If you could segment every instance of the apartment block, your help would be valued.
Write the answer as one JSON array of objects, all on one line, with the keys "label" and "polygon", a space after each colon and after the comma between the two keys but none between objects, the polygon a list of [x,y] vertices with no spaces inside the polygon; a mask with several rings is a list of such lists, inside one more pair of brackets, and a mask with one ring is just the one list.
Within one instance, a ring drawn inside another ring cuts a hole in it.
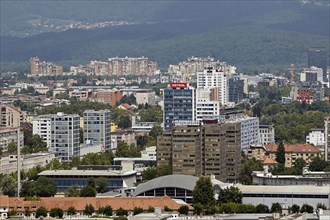
[{"label": "apartment block", "polygon": [[[34,167],[41,166],[41,167],[46,166],[49,162],[55,158],[55,157],[54,153],[35,153],[33,154],[22,155],[21,158],[21,166],[22,171],[27,171],[32,168]],[[18,158],[17,160],[17,155],[8,155],[6,156],[2,156],[0,159],[0,174],[10,174],[16,172],[17,172],[17,164]]]},{"label": "apartment block", "polygon": [[112,106],[114,106],[119,102],[123,95],[123,92],[119,90],[99,90],[97,91],[96,92],[96,98],[100,101],[108,104]]},{"label": "apartment block", "polygon": [[[308,164],[311,162],[312,158],[317,156],[321,156],[321,152],[320,148],[309,144],[284,144],[285,150],[285,167],[292,167],[297,159],[300,158],[304,159],[307,163]],[[265,145],[265,151],[266,149],[265,155],[274,160],[276,159],[276,153],[278,146],[279,145],[273,144],[267,144],[269,145]]]},{"label": "apartment block", "polygon": [[318,67],[313,66],[309,68],[305,68],[301,74],[300,75],[300,81],[303,82],[310,82],[312,83],[323,82],[323,72],[322,68],[318,68]]},{"label": "apartment block", "polygon": [[[8,146],[11,142],[18,143],[18,132],[17,128],[0,128],[0,148],[2,148],[3,152],[6,152],[8,150]],[[19,143],[20,141],[20,146],[24,146],[24,132],[20,132]]]},{"label": "apartment block", "polygon": [[188,83],[176,83],[172,82],[169,88],[164,89],[163,95],[164,105],[163,111],[164,111],[163,115],[164,129],[171,129],[172,125],[175,121],[190,121],[194,120],[195,116],[195,88],[189,88]]},{"label": "apartment block", "polygon": [[155,95],[156,95],[154,90],[140,90],[142,91],[138,91],[135,93],[136,101],[138,105],[141,104],[155,105],[156,103],[155,99]]},{"label": "apartment block", "polygon": [[264,145],[267,144],[274,144],[275,142],[275,132],[274,125],[263,124],[259,124],[259,132],[260,144]]},{"label": "apartment block", "polygon": [[197,72],[197,89],[213,89],[216,91],[214,94],[212,99],[220,102],[221,106],[225,106],[227,105],[229,101],[228,86],[228,80],[227,73],[224,72],[223,69],[214,69],[210,67],[201,72]]},{"label": "apartment block", "polygon": [[36,76],[61,75],[63,74],[63,67],[50,62],[40,61],[41,60],[37,57],[34,57],[30,58],[30,75],[32,76]]},{"label": "apartment block", "polygon": [[55,153],[56,158],[63,160],[71,160],[71,158],[75,156],[79,156],[80,134],[80,119],[79,115],[74,114],[70,115],[60,112],[56,114],[45,115],[41,115],[33,119],[33,134],[38,134],[47,144],[47,146],[51,152]]},{"label": "apartment block", "polygon": [[239,175],[241,145],[240,134],[241,136],[240,123],[220,123],[216,120],[207,120],[209,121],[187,123],[184,125],[176,125],[169,130],[164,131],[163,135],[159,136],[157,140],[157,165],[170,165],[172,169],[173,174],[182,174],[198,176],[207,175],[214,175],[218,180],[233,182],[237,180]]},{"label": "apartment block", "polygon": [[313,103],[315,101],[322,101],[322,100],[324,97],[324,89],[322,85],[320,84],[313,83],[309,82],[299,82],[301,83],[296,83],[296,85],[292,87],[290,92],[290,96],[294,102],[295,101],[304,102],[304,103],[309,104]]},{"label": "apartment block", "polygon": [[110,132],[111,129],[110,124],[110,111],[108,110],[101,110],[97,111],[93,110],[87,110],[83,112],[84,126],[84,141],[86,144],[95,145],[102,145],[104,149],[110,149],[111,145],[111,141]]},{"label": "apartment block", "polygon": [[1,122],[0,127],[8,127],[15,128],[20,126],[22,124],[20,123],[26,122],[26,113],[22,111],[18,108],[11,105],[3,104],[1,104],[0,107]]},{"label": "apartment block", "polygon": [[220,113],[220,105],[219,101],[213,100],[211,96],[212,92],[210,89],[203,89],[199,88],[201,89],[196,89],[196,121],[202,121],[208,119],[215,119],[219,117]]},{"label": "apartment block", "polygon": [[306,143],[309,144],[314,144],[312,145],[317,146],[323,149],[325,145],[325,130],[322,128],[312,128],[309,133],[306,137]]},{"label": "apartment block", "polygon": [[109,74],[118,75],[140,75],[147,74],[149,75],[154,73],[157,69],[157,63],[149,60],[147,57],[143,57],[131,58],[132,57],[118,58],[120,57],[109,58],[108,61]]}]

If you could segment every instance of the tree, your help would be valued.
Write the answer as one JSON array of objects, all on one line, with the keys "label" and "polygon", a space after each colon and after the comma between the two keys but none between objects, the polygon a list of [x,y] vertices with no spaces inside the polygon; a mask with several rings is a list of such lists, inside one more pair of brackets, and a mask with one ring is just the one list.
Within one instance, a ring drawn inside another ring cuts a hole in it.
[{"label": "tree", "polygon": [[154,212],[154,207],[150,206],[149,206],[147,210],[147,212],[152,213]]},{"label": "tree", "polygon": [[149,135],[155,139],[156,141],[157,139],[157,137],[161,135],[162,135],[163,131],[162,127],[159,125],[154,125],[150,132],[149,131]]},{"label": "tree", "polygon": [[164,208],[165,213],[166,212],[170,212],[173,211],[173,210],[169,208],[169,207],[165,205]]},{"label": "tree", "polygon": [[256,160],[255,158],[251,158],[253,159],[245,160],[241,163],[240,181],[243,184],[247,185],[251,185],[252,183],[252,177],[251,175],[253,171],[261,171],[263,170],[263,166],[260,160]]},{"label": "tree", "polygon": [[241,191],[236,187],[231,186],[230,188],[220,189],[219,194],[218,200],[220,204],[225,203],[233,202],[234,203],[242,203],[242,200],[243,196]]},{"label": "tree", "polygon": [[317,156],[313,158],[310,164],[309,169],[311,171],[322,171],[328,166],[328,162],[318,156]]},{"label": "tree", "polygon": [[47,213],[48,213],[47,209],[44,207],[39,207],[36,211],[36,218],[43,217],[47,217]]},{"label": "tree", "polygon": [[294,204],[290,207],[289,208],[289,212],[292,213],[299,213],[300,208],[301,207],[296,204]]},{"label": "tree", "polygon": [[42,176],[37,179],[37,180],[34,184],[33,190],[36,196],[43,197],[50,197],[55,195],[57,191],[56,185],[55,185],[54,181],[46,177]]},{"label": "tree", "polygon": [[319,209],[327,210],[325,209],[327,209],[326,205],[321,203],[317,203],[317,204],[316,208]]},{"label": "tree", "polygon": [[194,204],[194,214],[200,215],[203,211],[204,207],[202,204],[198,203],[196,204]]},{"label": "tree", "polygon": [[71,216],[76,214],[76,210],[74,206],[70,206],[67,211],[67,215],[70,215]]},{"label": "tree", "polygon": [[124,128],[122,129],[130,128],[132,126],[131,117],[128,115],[123,115],[123,116],[119,118],[118,125],[119,128]]},{"label": "tree", "polygon": [[140,150],[136,147],[132,145],[129,145],[123,141],[119,141],[118,144],[116,151],[116,157],[141,157],[141,155]]},{"label": "tree", "polygon": [[50,216],[54,218],[59,217],[57,218],[62,218],[63,216],[63,210],[60,208],[52,208],[50,211]]},{"label": "tree", "polygon": [[142,172],[142,177],[143,181],[146,181],[157,178],[158,177],[167,175],[171,175],[172,173],[171,169],[169,165],[160,165],[156,167],[150,167],[143,171]]},{"label": "tree", "polygon": [[0,182],[0,187],[4,195],[6,195],[11,196],[9,197],[15,196],[17,189],[17,183],[14,177],[13,177],[9,175],[5,175]]},{"label": "tree", "polygon": [[201,176],[197,182],[192,192],[193,198],[193,204],[195,204],[199,203],[204,206],[209,205],[214,205],[215,200],[214,197],[214,193],[213,188],[210,177]]},{"label": "tree", "polygon": [[134,207],[133,211],[133,215],[137,215],[138,214],[143,213],[144,209],[143,211],[143,208],[139,207]]},{"label": "tree", "polygon": [[85,209],[84,207],[83,213],[88,216],[92,215],[95,211],[95,209],[92,204],[86,204]]},{"label": "tree", "polygon": [[314,209],[313,206],[307,204],[303,204],[300,210],[300,213],[305,213],[305,212],[309,213],[313,213]]},{"label": "tree", "polygon": [[282,213],[282,206],[278,203],[273,203],[271,207],[271,211],[272,213],[277,212]]},{"label": "tree", "polygon": [[269,213],[269,207],[266,205],[262,204],[258,204],[256,207],[256,212],[259,213]]},{"label": "tree", "polygon": [[278,146],[276,153],[276,160],[278,163],[285,164],[285,148],[283,142],[281,141]]},{"label": "tree", "polygon": [[107,179],[105,178],[100,177],[102,178],[96,178],[95,181],[96,189],[98,193],[103,193],[108,191],[108,186]]},{"label": "tree", "polygon": [[113,212],[113,210],[111,206],[109,205],[108,205],[104,207],[103,214],[106,216],[112,216]]},{"label": "tree", "polygon": [[80,197],[95,197],[97,192],[96,192],[95,188],[89,185],[86,186],[85,186],[81,189],[80,193]]},{"label": "tree", "polygon": [[128,214],[128,212],[121,207],[119,207],[116,211],[116,215],[119,216],[127,216]]},{"label": "tree", "polygon": [[179,206],[178,212],[182,215],[188,215],[189,211],[189,210],[188,206],[184,205],[180,207]]},{"label": "tree", "polygon": [[296,173],[294,174],[301,175],[302,175],[303,171],[303,169],[306,165],[306,161],[302,158],[297,158],[294,163],[294,168]]},{"label": "tree", "polygon": [[9,143],[8,146],[8,153],[13,153],[17,152],[17,144],[13,141]]},{"label": "tree", "polygon": [[65,196],[70,197],[79,197],[80,193],[80,186],[78,185],[74,185],[70,186],[68,190],[65,194]]}]

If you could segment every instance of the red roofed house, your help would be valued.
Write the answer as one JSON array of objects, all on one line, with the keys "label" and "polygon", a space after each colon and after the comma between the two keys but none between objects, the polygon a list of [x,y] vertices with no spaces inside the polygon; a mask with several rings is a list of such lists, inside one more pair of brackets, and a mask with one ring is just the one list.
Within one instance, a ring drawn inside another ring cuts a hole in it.
[{"label": "red roofed house", "polygon": [[[321,155],[321,151],[320,148],[309,144],[286,144],[284,145],[285,149],[285,167],[292,167],[294,164],[295,160],[299,158],[303,158],[307,163],[308,164],[310,163],[312,158]],[[269,157],[271,159],[276,160],[276,153],[278,146],[277,144],[267,144],[269,145],[265,145],[265,151],[266,149],[265,155]]]}]

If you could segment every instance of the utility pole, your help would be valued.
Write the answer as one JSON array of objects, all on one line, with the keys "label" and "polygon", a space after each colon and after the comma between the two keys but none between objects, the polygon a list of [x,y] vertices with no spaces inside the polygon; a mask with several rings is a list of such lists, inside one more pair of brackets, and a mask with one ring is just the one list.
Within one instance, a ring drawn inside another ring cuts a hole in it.
[{"label": "utility pole", "polygon": [[20,197],[21,181],[21,163],[20,146],[21,145],[20,138],[20,127],[18,124],[17,131],[17,140],[18,138],[17,145],[17,195],[18,199]]}]

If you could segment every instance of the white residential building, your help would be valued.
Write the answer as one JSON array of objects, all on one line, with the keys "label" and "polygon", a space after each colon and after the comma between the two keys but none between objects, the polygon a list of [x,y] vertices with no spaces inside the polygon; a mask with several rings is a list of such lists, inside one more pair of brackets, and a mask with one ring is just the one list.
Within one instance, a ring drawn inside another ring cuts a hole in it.
[{"label": "white residential building", "polygon": [[330,117],[328,116],[329,117],[325,117],[324,121],[325,125],[325,131],[324,129],[325,139],[325,159],[326,161],[330,161]]},{"label": "white residential building", "polygon": [[[16,143],[17,145],[18,139],[17,128],[0,128],[0,147],[5,153],[8,149],[8,145],[12,142]],[[24,133],[22,132],[20,132],[20,145],[21,147],[24,146]]]},{"label": "white residential building", "polygon": [[323,148],[325,144],[325,136],[324,129],[322,128],[313,128],[306,137],[306,143],[313,144],[314,146],[318,146]]},{"label": "white residential building", "polygon": [[[22,171],[27,171],[32,168],[34,167],[41,166],[46,166],[49,162],[55,158],[55,154],[54,153],[50,153],[46,152],[48,153],[38,153],[23,155],[21,158],[21,165]],[[17,171],[17,155],[9,155],[0,158],[0,174],[9,174],[13,173]]]},{"label": "white residential building", "polygon": [[324,69],[313,66],[309,68],[305,68],[301,74],[300,75],[300,81],[303,82],[323,82],[323,70]]},{"label": "white residential building", "polygon": [[74,156],[79,156],[80,134],[80,119],[79,115],[74,114],[72,115],[68,115],[60,112],[56,114],[45,115],[41,115],[37,117],[33,120],[33,134],[38,134],[47,144],[47,146],[51,152],[55,153],[57,158],[63,160],[70,160]]},{"label": "white residential building", "polygon": [[221,69],[217,69],[207,68],[202,72],[198,72],[197,75],[197,89],[201,89],[206,88],[212,89],[212,93],[211,96],[212,100],[218,100],[222,106],[223,106],[227,105],[229,100],[228,87],[228,83],[227,74],[229,74],[225,72]]},{"label": "white residential building", "polygon": [[213,119],[218,118],[218,117],[220,113],[220,103],[219,101],[211,100],[211,93],[210,89],[196,89],[196,121],[201,121],[205,119]]},{"label": "white residential building", "polygon": [[259,124],[259,130],[260,144],[264,145],[267,144],[274,144],[275,142],[275,134],[274,125],[271,125]]},{"label": "white residential building", "polygon": [[257,145],[259,142],[259,118],[257,117],[250,117],[244,114],[236,114],[232,115],[229,115],[228,119],[225,119],[225,121],[241,122],[241,148],[244,152],[250,145]]},{"label": "white residential building", "polygon": [[136,101],[138,105],[141,104],[155,105],[156,104],[155,99],[155,91],[153,90],[140,90],[142,91],[138,91],[135,93]]},{"label": "white residential building", "polygon": [[51,115],[42,115],[35,117],[33,120],[33,130],[32,128],[33,135],[36,134],[38,134],[41,138],[47,145],[47,149],[51,147]]}]

